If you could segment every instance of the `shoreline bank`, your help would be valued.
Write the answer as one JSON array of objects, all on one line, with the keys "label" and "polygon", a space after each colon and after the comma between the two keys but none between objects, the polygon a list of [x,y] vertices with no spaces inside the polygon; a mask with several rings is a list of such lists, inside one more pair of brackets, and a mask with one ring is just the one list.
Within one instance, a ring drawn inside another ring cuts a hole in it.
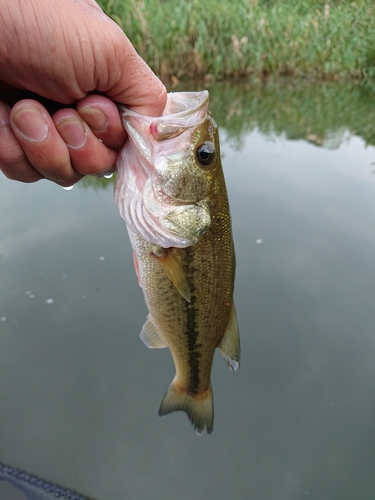
[{"label": "shoreline bank", "polygon": [[101,5],[106,13],[119,24],[141,56],[164,81],[200,78],[207,81],[229,79],[273,80],[286,77],[334,80],[354,80],[373,79],[375,75],[375,5],[370,0],[360,0],[356,2],[308,0],[302,4],[277,0],[256,0],[232,2],[190,0],[186,2],[145,0],[101,0]]}]

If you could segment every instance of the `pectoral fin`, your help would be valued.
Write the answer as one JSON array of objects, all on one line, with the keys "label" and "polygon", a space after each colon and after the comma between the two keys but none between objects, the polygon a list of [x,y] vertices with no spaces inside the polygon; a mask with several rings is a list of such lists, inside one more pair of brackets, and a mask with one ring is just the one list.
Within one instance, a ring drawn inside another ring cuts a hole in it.
[{"label": "pectoral fin", "polygon": [[236,315],[235,308],[233,304],[229,322],[225,333],[218,347],[222,355],[228,364],[232,371],[236,372],[239,367],[240,361],[240,342],[238,325]]},{"label": "pectoral fin", "polygon": [[136,274],[138,281],[138,285],[141,287],[140,277],[139,262],[136,254],[134,250],[133,251],[133,262]]},{"label": "pectoral fin", "polygon": [[146,346],[150,348],[161,348],[168,347],[163,336],[159,331],[154,323],[154,321],[151,315],[148,315],[147,319],[141,331],[140,336],[141,339]]},{"label": "pectoral fin", "polygon": [[155,256],[163,267],[164,270],[171,281],[181,295],[189,302],[191,301],[189,285],[186,275],[181,265],[172,253],[171,249],[165,249],[162,256]]}]

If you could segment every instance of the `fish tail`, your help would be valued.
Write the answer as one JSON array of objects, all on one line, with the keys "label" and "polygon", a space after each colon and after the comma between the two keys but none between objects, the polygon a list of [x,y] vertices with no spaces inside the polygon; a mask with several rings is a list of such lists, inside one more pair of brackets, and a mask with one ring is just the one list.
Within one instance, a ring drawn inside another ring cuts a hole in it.
[{"label": "fish tail", "polygon": [[178,388],[178,387],[174,380],[169,387],[161,403],[159,410],[159,416],[163,416],[176,411],[184,411],[187,415],[195,430],[198,435],[202,435],[206,427],[208,435],[212,433],[213,429],[214,412],[213,405],[213,394],[211,384],[209,387],[204,393],[193,394]]}]

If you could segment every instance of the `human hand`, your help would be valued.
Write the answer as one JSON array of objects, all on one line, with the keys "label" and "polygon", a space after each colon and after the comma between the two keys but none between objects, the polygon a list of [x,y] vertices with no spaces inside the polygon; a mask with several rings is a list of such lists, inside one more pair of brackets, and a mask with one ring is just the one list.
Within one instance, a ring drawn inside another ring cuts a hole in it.
[{"label": "human hand", "polygon": [[[94,0],[0,0],[0,100],[0,169],[8,178],[26,182],[33,182],[45,177],[63,186],[73,185],[85,174],[101,175],[114,169],[118,150],[124,144],[126,137],[115,101],[124,104],[141,113],[153,116],[161,115],[166,99],[166,89],[136,52],[120,28],[104,14]],[[53,113],[49,112],[51,102],[42,98],[66,105]],[[24,99],[25,91],[33,92],[32,98]]]}]

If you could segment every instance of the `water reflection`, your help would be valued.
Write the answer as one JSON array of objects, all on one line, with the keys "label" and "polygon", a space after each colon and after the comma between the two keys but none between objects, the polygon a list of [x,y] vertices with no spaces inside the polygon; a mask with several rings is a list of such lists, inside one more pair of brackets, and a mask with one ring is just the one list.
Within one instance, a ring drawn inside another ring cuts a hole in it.
[{"label": "water reflection", "polygon": [[[268,97],[260,89],[249,92],[227,121],[229,105],[241,96],[242,89],[211,87],[213,113],[220,125],[226,177],[230,199],[237,256],[236,302],[242,337],[243,362],[238,375],[229,378],[222,359],[214,361],[213,378],[215,389],[215,431],[211,439],[197,439],[181,414],[159,419],[155,411],[161,394],[173,374],[173,364],[167,352],[158,353],[158,363],[137,337],[146,313],[142,295],[136,281],[126,230],[113,201],[112,180],[96,180],[92,187],[65,192],[47,181],[28,186],[0,179],[0,318],[7,318],[0,322],[0,459],[101,500],[173,498],[224,498],[298,500],[304,498],[372,498],[375,487],[373,465],[375,350],[373,294],[375,279],[375,193],[372,101],[368,89],[318,87],[319,98],[297,87],[278,95],[271,86]],[[345,129],[342,143],[335,149],[326,149],[308,141],[307,133],[321,137]],[[307,118],[315,114],[317,123]]]},{"label": "water reflection", "polygon": [[369,104],[374,100],[374,92],[367,87],[351,84],[345,85],[329,82],[319,83],[295,82],[280,84],[269,84],[264,87],[255,87],[244,84],[240,85],[223,84],[222,86],[214,86],[210,91],[212,102],[212,110],[219,125],[225,128],[234,145],[240,144],[244,134],[257,129],[264,135],[270,137],[283,136],[291,140],[304,139],[309,140],[319,145],[331,142],[333,137],[338,146],[341,140],[337,137],[344,135],[346,130],[350,135],[356,135],[362,137],[366,144],[375,144],[375,133],[373,125],[375,118],[375,110]]},{"label": "water reflection", "polygon": [[[206,85],[210,92],[210,109],[221,130],[225,132],[226,141],[235,149],[243,150],[249,132],[257,132],[271,140],[279,138],[286,140],[303,140],[325,149],[334,150],[356,138],[361,138],[363,142],[354,141],[358,146],[352,144],[350,150],[362,148],[362,144],[375,146],[375,110],[371,104],[375,97],[374,90],[365,85],[353,84],[339,84],[332,82],[297,82],[293,81],[256,86],[244,83],[231,84],[227,83]],[[80,182],[81,187],[105,188],[109,185],[105,178],[96,178],[86,177]],[[200,89],[203,85],[194,83],[182,84],[173,91]]]}]

